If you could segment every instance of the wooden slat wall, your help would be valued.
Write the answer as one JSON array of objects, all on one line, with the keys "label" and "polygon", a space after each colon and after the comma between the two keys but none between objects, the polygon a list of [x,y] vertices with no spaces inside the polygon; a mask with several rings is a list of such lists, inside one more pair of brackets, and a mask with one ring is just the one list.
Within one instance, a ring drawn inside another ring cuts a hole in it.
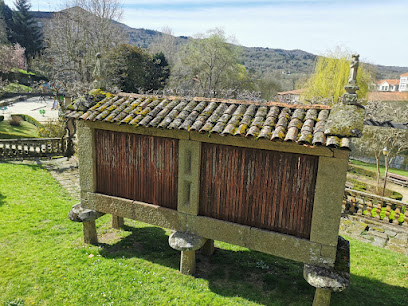
[{"label": "wooden slat wall", "polygon": [[277,152],[202,143],[200,195],[200,205],[199,214],[205,216],[283,233],[305,238],[310,238],[311,222],[318,162],[318,157],[298,154]]},{"label": "wooden slat wall", "polygon": [[178,140],[174,139],[133,134],[101,130],[95,130],[96,152],[96,160],[97,192],[109,195],[116,196],[162,206],[168,208],[177,209],[178,155]]}]

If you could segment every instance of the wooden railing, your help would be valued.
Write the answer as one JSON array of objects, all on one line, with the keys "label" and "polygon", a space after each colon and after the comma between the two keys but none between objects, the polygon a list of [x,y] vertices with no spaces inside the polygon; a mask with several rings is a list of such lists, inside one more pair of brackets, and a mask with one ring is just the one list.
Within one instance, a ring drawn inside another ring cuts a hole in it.
[{"label": "wooden railing", "polygon": [[64,156],[66,152],[67,146],[67,138],[26,138],[24,139],[0,139],[0,160],[26,159],[43,157]]},{"label": "wooden railing", "polygon": [[351,188],[346,188],[343,203],[343,212],[348,214],[361,215],[382,220],[401,225],[405,222],[406,226],[408,222],[407,212],[408,214],[408,204],[389,198],[350,189]]}]

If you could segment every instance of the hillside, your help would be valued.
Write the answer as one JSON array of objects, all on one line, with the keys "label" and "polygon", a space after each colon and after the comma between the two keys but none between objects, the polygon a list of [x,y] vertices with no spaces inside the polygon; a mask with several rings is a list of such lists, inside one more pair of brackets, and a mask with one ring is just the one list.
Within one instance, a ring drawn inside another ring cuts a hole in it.
[{"label": "hillside", "polygon": [[[242,62],[250,72],[258,77],[267,74],[271,75],[280,82],[282,86],[282,90],[290,90],[296,87],[300,80],[304,79],[313,72],[316,55],[300,50],[290,50],[255,47],[242,47]],[[159,31],[140,28],[133,28],[122,23],[114,22],[122,27],[129,37],[129,43],[145,48],[148,48],[155,38],[163,34]],[[369,65],[376,74],[376,79],[399,78],[400,74],[408,72],[408,67],[403,67],[376,65]],[[43,24],[52,18],[52,12],[32,12],[35,18]],[[189,38],[185,36],[175,37],[177,46],[181,46],[187,42]]]}]

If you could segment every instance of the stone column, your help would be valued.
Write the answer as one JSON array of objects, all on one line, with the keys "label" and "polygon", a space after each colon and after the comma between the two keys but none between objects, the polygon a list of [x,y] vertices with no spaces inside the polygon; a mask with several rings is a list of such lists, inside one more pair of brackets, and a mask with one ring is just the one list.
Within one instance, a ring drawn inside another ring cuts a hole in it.
[{"label": "stone column", "polygon": [[205,243],[200,250],[200,253],[206,256],[211,256],[214,252],[215,248],[214,247],[214,240],[210,239],[208,239]]},{"label": "stone column", "polygon": [[326,289],[316,288],[315,294],[313,302],[313,306],[330,306],[331,292],[331,290],[330,289]]},{"label": "stone column", "polygon": [[97,245],[98,243],[97,233],[96,228],[95,221],[93,220],[89,221],[82,222],[83,226],[83,235],[84,243],[86,244],[90,244]]},{"label": "stone column", "polygon": [[338,239],[336,259],[334,267],[324,267],[306,264],[304,266],[304,278],[310,285],[316,288],[313,304],[315,306],[330,306],[331,291],[340,292],[349,286],[350,276],[349,245],[348,241],[339,236]]},{"label": "stone column", "polygon": [[188,275],[192,275],[194,274],[196,269],[195,258],[195,251],[181,251],[180,270],[181,273],[184,274]]},{"label": "stone column", "polygon": [[116,229],[120,229],[124,227],[124,218],[119,216],[113,215],[112,216],[112,228]]},{"label": "stone column", "polygon": [[96,229],[95,220],[100,217],[104,215],[104,213],[84,208],[81,202],[76,204],[75,204],[69,213],[68,216],[71,221],[78,222],[82,222],[83,226],[83,235],[85,244],[92,244],[97,245],[98,243],[97,233]]},{"label": "stone column", "polygon": [[195,251],[202,247],[208,239],[202,237],[187,233],[179,232],[173,232],[169,238],[169,245],[174,249],[181,251],[180,271],[182,274],[191,275],[195,273],[196,268],[195,255]]}]

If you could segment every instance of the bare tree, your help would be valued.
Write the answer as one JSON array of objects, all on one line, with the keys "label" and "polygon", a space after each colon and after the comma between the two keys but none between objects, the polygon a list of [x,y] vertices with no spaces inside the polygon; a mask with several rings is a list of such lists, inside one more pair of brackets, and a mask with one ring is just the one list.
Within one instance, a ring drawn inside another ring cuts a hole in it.
[{"label": "bare tree", "polygon": [[165,56],[167,60],[170,65],[173,65],[175,61],[178,48],[176,44],[176,40],[173,33],[172,29],[168,27],[164,27],[161,31],[161,35],[157,36],[149,47],[150,50],[153,54],[162,52]]},{"label": "bare tree", "polygon": [[170,78],[170,87],[180,88],[189,90],[193,89],[197,90],[198,94],[203,96],[214,97],[218,96],[220,91],[226,89],[239,90],[252,89],[252,82],[245,67],[239,62],[239,48],[233,44],[229,43],[223,31],[219,29],[209,30],[207,35],[197,36],[197,39],[191,40],[178,54],[178,58],[173,68]]},{"label": "bare tree", "polygon": [[[384,155],[385,167],[385,171],[384,182],[386,182],[386,177],[389,166],[398,155],[408,152],[408,130],[385,127],[365,126],[363,131],[363,135],[361,139],[357,139],[353,142],[359,150],[363,153],[375,156],[376,161],[377,191],[382,193],[384,196],[385,183],[381,191],[380,181],[381,177],[380,170],[380,166],[382,155]],[[389,120],[389,121],[393,120],[402,122],[408,118],[408,106],[398,110],[392,103],[387,103],[369,102],[366,106],[367,119],[371,119],[383,122]]]},{"label": "bare tree", "polygon": [[121,18],[122,12],[118,0],[74,0],[66,3],[66,9],[56,13],[54,17],[48,25],[45,32],[47,41],[46,58],[51,65],[51,69],[54,79],[69,81],[77,81],[88,85],[92,80],[92,72],[95,66],[96,58],[96,54],[101,53],[102,55],[112,48],[125,41],[126,37],[119,25],[114,22]]}]

